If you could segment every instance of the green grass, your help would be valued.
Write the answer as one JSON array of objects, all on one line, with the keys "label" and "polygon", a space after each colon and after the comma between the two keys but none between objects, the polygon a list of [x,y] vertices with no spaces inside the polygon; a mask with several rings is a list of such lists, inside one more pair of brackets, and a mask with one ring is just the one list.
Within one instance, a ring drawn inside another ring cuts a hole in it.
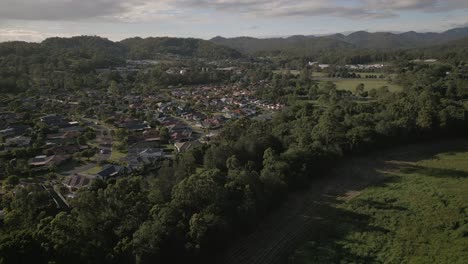
[{"label": "green grass", "polygon": [[109,161],[118,162],[120,162],[121,159],[127,156],[127,154],[119,151],[115,148],[112,148],[111,157],[110,155]]},{"label": "green grass", "polygon": [[59,166],[58,167],[57,169],[57,173],[61,173],[66,172],[72,170],[76,167],[83,165],[84,163],[82,160],[75,158],[72,159],[67,161]]},{"label": "green grass", "polygon": [[[368,91],[372,89],[377,89],[382,87],[383,86],[387,86],[390,91],[393,92],[397,92],[402,91],[402,87],[390,83],[384,79],[367,79],[363,78],[359,79],[335,79],[331,78],[330,81],[334,82],[337,86],[338,91],[339,90],[346,90],[354,92],[356,86],[362,83],[365,85],[365,90]],[[326,81],[322,81],[320,82],[324,82]]]},{"label": "green grass", "polygon": [[334,217],[329,219],[322,231],[312,240],[300,247],[291,258],[290,262],[295,264],[310,263],[466,263],[468,256],[468,152],[453,152],[440,154],[428,159],[416,162],[392,162],[392,170],[385,172],[387,182],[380,186],[367,188],[360,195],[349,202],[331,206]]},{"label": "green grass", "polygon": [[96,166],[86,171],[85,171],[81,173],[84,174],[91,175],[96,174],[102,170],[102,167],[100,166]]}]

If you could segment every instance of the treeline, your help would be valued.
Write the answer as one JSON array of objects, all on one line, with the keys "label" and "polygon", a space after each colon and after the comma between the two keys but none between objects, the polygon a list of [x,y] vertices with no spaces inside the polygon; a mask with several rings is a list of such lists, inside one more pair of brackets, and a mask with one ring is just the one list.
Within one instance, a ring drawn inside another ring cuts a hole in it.
[{"label": "treeline", "polygon": [[96,179],[89,189],[83,189],[72,202],[72,211],[58,213],[44,190],[34,187],[17,188],[14,196],[3,196],[1,206],[5,213],[0,232],[0,263],[46,263],[51,261],[58,263],[196,263],[216,262],[214,258],[239,234],[249,232],[271,210],[278,206],[288,193],[313,183],[315,178],[322,177],[343,156],[415,141],[464,134],[467,130],[466,110],[462,102],[468,91],[467,82],[454,75],[442,74],[444,70],[434,66],[423,66],[401,73],[400,77],[405,89],[402,93],[382,92],[376,95],[375,101],[363,104],[354,102],[350,97],[331,86],[322,92],[321,106],[300,102],[287,108],[270,121],[237,120],[224,128],[216,141],[211,144],[177,156],[175,160],[165,162],[157,173],[131,176],[105,182]]},{"label": "treeline", "polygon": [[440,45],[423,48],[411,49],[386,49],[382,50],[378,49],[335,48],[331,47],[318,49],[311,49],[306,51],[300,50],[288,50],[262,51],[254,54],[257,56],[269,57],[289,68],[299,68],[311,61],[317,61],[321,63],[339,65],[380,63],[389,64],[420,59],[435,59],[457,65],[459,64],[466,65],[468,58],[468,39],[463,39],[458,41]]}]

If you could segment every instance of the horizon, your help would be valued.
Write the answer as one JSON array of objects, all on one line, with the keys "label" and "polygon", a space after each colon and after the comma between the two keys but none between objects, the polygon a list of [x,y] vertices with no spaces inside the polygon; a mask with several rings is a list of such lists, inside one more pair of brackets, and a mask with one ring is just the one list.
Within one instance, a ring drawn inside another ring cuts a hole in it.
[{"label": "horizon", "polygon": [[297,35],[306,35],[322,36],[331,34],[361,31],[376,32],[441,32],[449,29],[468,26],[468,2],[460,0],[437,1],[413,0],[408,1],[368,0],[335,0],[325,4],[320,1],[292,0],[294,1],[278,0],[269,1],[261,0],[205,0],[201,1],[189,0],[160,1],[142,0],[67,0],[4,0],[0,5],[0,42],[17,40],[32,42],[39,42],[50,37],[67,37],[85,35],[101,36],[116,41],[136,36],[144,38],[152,36],[185,37],[205,39],[221,36],[228,38],[246,36],[257,38],[285,37]]},{"label": "horizon", "polygon": [[324,37],[331,36],[337,34],[341,34],[347,36],[357,32],[380,33],[389,33],[398,35],[410,32],[415,32],[420,34],[431,33],[439,34],[454,29],[468,28],[468,27],[460,27],[450,28],[446,30],[436,31],[416,31],[412,30],[408,31],[377,31],[359,30],[343,32],[338,32],[323,34],[302,34],[288,35],[266,36],[260,37],[244,35],[235,36],[231,37],[221,36],[214,36],[206,38],[195,37],[173,36],[162,35],[156,36],[129,36],[125,38],[119,39],[112,39],[105,36],[97,35],[87,35],[83,34],[81,35],[59,36],[49,36],[43,39],[30,41],[26,40],[0,40],[0,43],[6,42],[10,42],[21,41],[33,43],[40,43],[46,39],[55,38],[64,38],[87,37],[98,37],[102,38],[107,39],[113,42],[119,42],[127,39],[138,38],[143,38],[141,39],[150,38],[190,38],[206,40],[210,40],[219,37],[227,39],[242,38],[268,39],[279,38],[286,39],[294,36],[317,37]]}]

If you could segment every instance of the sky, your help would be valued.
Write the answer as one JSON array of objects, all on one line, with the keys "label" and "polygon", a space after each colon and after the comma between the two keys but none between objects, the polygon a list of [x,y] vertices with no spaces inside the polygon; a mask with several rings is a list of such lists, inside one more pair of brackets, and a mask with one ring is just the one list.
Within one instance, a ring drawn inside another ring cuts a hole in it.
[{"label": "sky", "polygon": [[229,37],[244,36],[261,37],[259,38],[298,35],[322,35],[363,30],[372,32],[381,31],[404,32],[402,31],[438,32],[457,27],[468,27],[468,0],[283,0],[0,0],[0,41],[18,40],[39,42],[46,38],[55,36],[66,37],[81,35],[98,35],[115,41],[136,36],[142,37],[157,36],[192,37],[207,39],[217,36]]}]

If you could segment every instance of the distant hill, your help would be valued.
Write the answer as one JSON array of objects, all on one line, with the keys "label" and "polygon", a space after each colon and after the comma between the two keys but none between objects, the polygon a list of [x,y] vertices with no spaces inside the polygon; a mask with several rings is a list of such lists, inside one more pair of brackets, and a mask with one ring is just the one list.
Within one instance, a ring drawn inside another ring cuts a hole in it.
[{"label": "distant hill", "polygon": [[238,58],[242,56],[240,52],[228,47],[216,44],[216,43],[204,40],[191,38],[176,38],[162,37],[156,38],[152,37],[143,39],[137,37],[135,38],[126,39],[120,42],[124,46],[128,48],[128,57],[134,59],[144,59],[151,58],[158,54],[173,55],[188,57],[194,57],[215,59]]},{"label": "distant hill", "polygon": [[280,38],[260,39],[249,37],[226,38],[218,37],[211,39],[212,42],[226,46],[237,50],[241,52],[247,53],[270,52],[284,52],[305,53],[318,50],[339,48],[342,49],[349,49],[353,48],[353,45],[338,39],[318,37],[308,36],[294,36],[286,38]]},{"label": "distant hill", "polygon": [[42,55],[47,56],[65,54],[72,57],[76,57],[91,58],[97,55],[103,57],[110,57],[118,59],[151,59],[158,55],[177,55],[187,57],[193,57],[213,59],[218,59],[239,58],[243,55],[237,50],[208,41],[199,39],[189,38],[171,38],[167,37],[155,38],[132,38],[117,42],[96,36],[77,36],[69,38],[61,38],[57,37],[49,38],[40,43],[32,43],[16,41],[6,42],[0,43],[0,56],[17,55],[21,56]]},{"label": "distant hill", "polygon": [[463,37],[465,38],[459,39],[445,43],[444,46],[453,47],[467,48],[468,50],[468,37]]},{"label": "distant hill", "polygon": [[94,36],[77,36],[69,38],[61,38],[57,37],[49,38],[40,43],[42,44],[40,45],[55,49],[86,49],[96,51],[103,51],[108,50],[119,52],[125,52],[126,48],[122,45],[102,37]]},{"label": "distant hill", "polygon": [[468,27],[466,28],[456,28],[440,33],[418,33],[414,31],[396,34],[396,33],[381,32],[373,33],[362,31],[355,32],[348,35],[338,34],[318,37],[312,36],[294,36],[286,38],[278,38],[260,39],[248,37],[229,38],[217,37],[211,39],[212,42],[236,49],[242,52],[252,53],[277,51],[278,52],[310,52],[325,49],[380,49],[385,50],[392,49],[413,48],[424,47],[443,44],[452,41],[468,36]]}]

